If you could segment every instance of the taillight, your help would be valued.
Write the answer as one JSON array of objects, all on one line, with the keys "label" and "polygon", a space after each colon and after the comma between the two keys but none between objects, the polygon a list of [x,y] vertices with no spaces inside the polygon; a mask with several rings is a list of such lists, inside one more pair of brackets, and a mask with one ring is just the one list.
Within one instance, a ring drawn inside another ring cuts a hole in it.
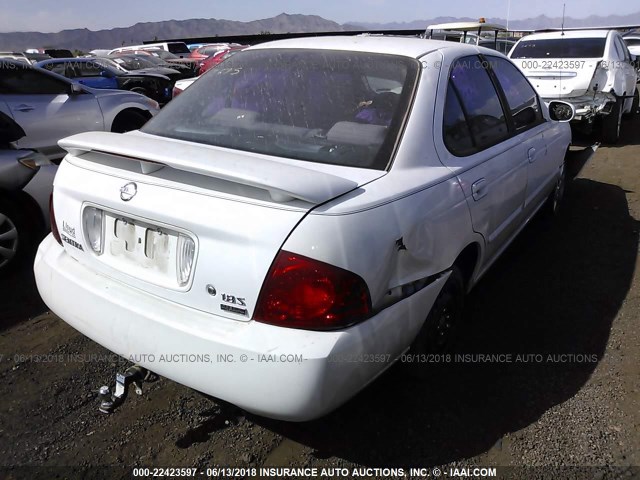
[{"label": "taillight", "polygon": [[96,254],[100,256],[103,252],[104,242],[104,227],[103,214],[102,210],[92,207],[88,207],[84,209],[83,216],[83,226],[89,245]]},{"label": "taillight", "polygon": [[371,301],[367,285],[361,277],[354,273],[332,265],[300,255],[281,250],[277,256],[264,282],[253,317],[257,321],[279,326],[315,330],[329,330],[343,328],[361,321],[369,317],[371,313]]},{"label": "taillight", "polygon": [[173,98],[177,97],[181,92],[182,94],[182,89],[179,88],[174,86],[172,92],[172,98]]},{"label": "taillight", "polygon": [[183,286],[187,284],[191,275],[195,252],[195,243],[191,238],[182,234],[179,234],[177,244],[177,278],[179,286]]},{"label": "taillight", "polygon": [[53,193],[51,193],[49,203],[49,209],[51,229],[53,235],[56,240],[61,246],[63,245],[58,229],[55,218],[55,215],[53,203]]}]

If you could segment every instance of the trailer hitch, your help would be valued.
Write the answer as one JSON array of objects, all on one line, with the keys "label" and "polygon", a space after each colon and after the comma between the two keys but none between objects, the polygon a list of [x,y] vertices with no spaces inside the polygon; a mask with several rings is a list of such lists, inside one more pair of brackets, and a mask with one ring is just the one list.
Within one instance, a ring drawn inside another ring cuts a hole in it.
[{"label": "trailer hitch", "polygon": [[99,396],[100,402],[99,411],[106,414],[110,414],[122,404],[126,400],[129,387],[133,383],[136,394],[142,395],[142,382],[151,380],[154,374],[148,370],[138,365],[133,365],[127,369],[124,373],[116,373],[116,380],[115,389],[114,393],[109,386],[102,386],[99,391]]}]

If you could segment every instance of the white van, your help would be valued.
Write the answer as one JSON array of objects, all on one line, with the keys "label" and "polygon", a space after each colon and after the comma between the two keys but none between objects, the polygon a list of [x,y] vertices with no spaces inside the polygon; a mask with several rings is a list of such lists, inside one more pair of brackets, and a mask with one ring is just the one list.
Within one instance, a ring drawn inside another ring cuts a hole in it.
[{"label": "white van", "polygon": [[154,43],[122,47],[114,49],[109,52],[109,55],[116,53],[120,53],[128,51],[137,50],[160,49],[170,52],[181,58],[185,58],[189,56],[191,52],[184,42],[160,42]]}]

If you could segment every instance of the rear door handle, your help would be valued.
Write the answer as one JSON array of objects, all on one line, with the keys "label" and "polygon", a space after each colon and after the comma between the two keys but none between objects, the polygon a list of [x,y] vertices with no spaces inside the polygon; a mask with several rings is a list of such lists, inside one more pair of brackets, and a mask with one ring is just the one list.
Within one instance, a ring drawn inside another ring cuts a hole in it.
[{"label": "rear door handle", "polygon": [[24,104],[22,104],[16,107],[17,112],[18,111],[23,112],[28,112],[34,110],[34,107],[30,105]]},{"label": "rear door handle", "polygon": [[530,147],[527,153],[529,162],[531,163],[535,161],[536,159],[536,149],[532,147],[531,149]]},{"label": "rear door handle", "polygon": [[473,199],[477,201],[487,195],[488,191],[488,185],[486,179],[482,178],[473,183],[471,187]]}]

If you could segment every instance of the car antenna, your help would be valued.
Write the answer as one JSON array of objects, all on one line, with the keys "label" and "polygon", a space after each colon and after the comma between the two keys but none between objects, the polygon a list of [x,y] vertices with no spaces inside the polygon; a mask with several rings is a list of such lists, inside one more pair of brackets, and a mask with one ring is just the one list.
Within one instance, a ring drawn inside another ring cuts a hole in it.
[{"label": "car antenna", "polygon": [[561,30],[561,36],[563,36],[565,35],[564,30],[565,17],[566,5],[567,4],[563,3],[563,12]]}]

